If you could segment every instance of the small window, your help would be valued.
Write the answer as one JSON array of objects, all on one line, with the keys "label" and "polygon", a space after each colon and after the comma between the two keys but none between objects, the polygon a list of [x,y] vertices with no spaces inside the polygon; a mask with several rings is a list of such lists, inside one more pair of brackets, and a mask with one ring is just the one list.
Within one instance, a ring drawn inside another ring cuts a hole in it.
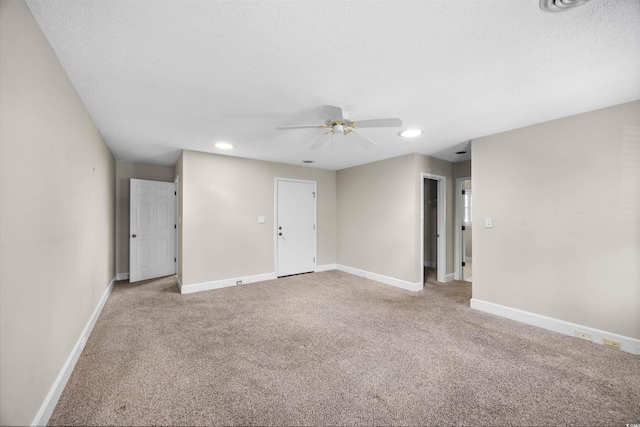
[{"label": "small window", "polygon": [[472,192],[469,188],[469,190],[465,190],[463,197],[464,203],[464,225],[467,226],[471,226],[472,224]]}]

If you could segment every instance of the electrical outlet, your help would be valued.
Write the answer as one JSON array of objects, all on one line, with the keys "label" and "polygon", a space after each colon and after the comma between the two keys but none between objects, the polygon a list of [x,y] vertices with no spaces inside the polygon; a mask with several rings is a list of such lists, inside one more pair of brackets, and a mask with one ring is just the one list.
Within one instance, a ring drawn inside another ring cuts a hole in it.
[{"label": "electrical outlet", "polygon": [[236,285],[242,285],[243,282],[241,280],[237,280],[239,281],[236,281]]},{"label": "electrical outlet", "polygon": [[603,338],[603,343],[604,345],[614,347],[614,348],[621,349],[621,343],[622,342],[607,338]]},{"label": "electrical outlet", "polygon": [[575,337],[592,342],[592,335],[588,333],[576,330],[574,332]]}]

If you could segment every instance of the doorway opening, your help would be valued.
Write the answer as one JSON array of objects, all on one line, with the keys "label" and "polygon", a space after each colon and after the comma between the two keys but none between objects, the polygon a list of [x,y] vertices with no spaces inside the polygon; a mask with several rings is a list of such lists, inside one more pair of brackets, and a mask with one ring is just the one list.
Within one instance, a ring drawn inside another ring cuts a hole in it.
[{"label": "doorway opening", "polygon": [[130,195],[129,278],[129,283],[176,274],[175,236],[176,224],[175,218],[176,214],[176,185],[172,182],[165,182],[137,179],[131,178],[130,183]]},{"label": "doorway opening", "polygon": [[446,177],[428,173],[422,173],[421,196],[422,200],[421,207],[421,261],[423,273],[423,284],[428,279],[446,283]]},{"label": "doorway opening", "polygon": [[473,244],[472,239],[472,211],[473,207],[472,198],[472,182],[470,177],[456,178],[456,233],[456,267],[455,272],[457,280],[462,280],[472,282],[473,266],[472,256],[473,252],[472,248]]}]

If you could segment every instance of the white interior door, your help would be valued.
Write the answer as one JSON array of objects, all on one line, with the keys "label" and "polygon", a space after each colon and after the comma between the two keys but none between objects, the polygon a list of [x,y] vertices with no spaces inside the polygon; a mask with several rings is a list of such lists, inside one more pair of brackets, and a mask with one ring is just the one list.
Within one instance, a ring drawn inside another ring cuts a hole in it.
[{"label": "white interior door", "polygon": [[277,261],[277,273],[278,277],[315,271],[316,261],[316,183],[311,181],[299,181],[276,179],[276,186],[277,210],[276,217]]},{"label": "white interior door", "polygon": [[170,182],[163,182],[134,179],[130,179],[130,252],[129,281],[132,282],[175,274],[175,184]]}]

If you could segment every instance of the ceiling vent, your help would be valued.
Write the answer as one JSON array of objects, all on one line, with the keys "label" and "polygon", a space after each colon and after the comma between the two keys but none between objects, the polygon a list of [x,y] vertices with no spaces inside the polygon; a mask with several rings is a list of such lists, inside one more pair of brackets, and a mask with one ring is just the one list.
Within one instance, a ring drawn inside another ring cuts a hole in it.
[{"label": "ceiling vent", "polygon": [[540,7],[543,11],[548,12],[560,12],[565,11],[584,4],[590,0],[540,0]]}]

